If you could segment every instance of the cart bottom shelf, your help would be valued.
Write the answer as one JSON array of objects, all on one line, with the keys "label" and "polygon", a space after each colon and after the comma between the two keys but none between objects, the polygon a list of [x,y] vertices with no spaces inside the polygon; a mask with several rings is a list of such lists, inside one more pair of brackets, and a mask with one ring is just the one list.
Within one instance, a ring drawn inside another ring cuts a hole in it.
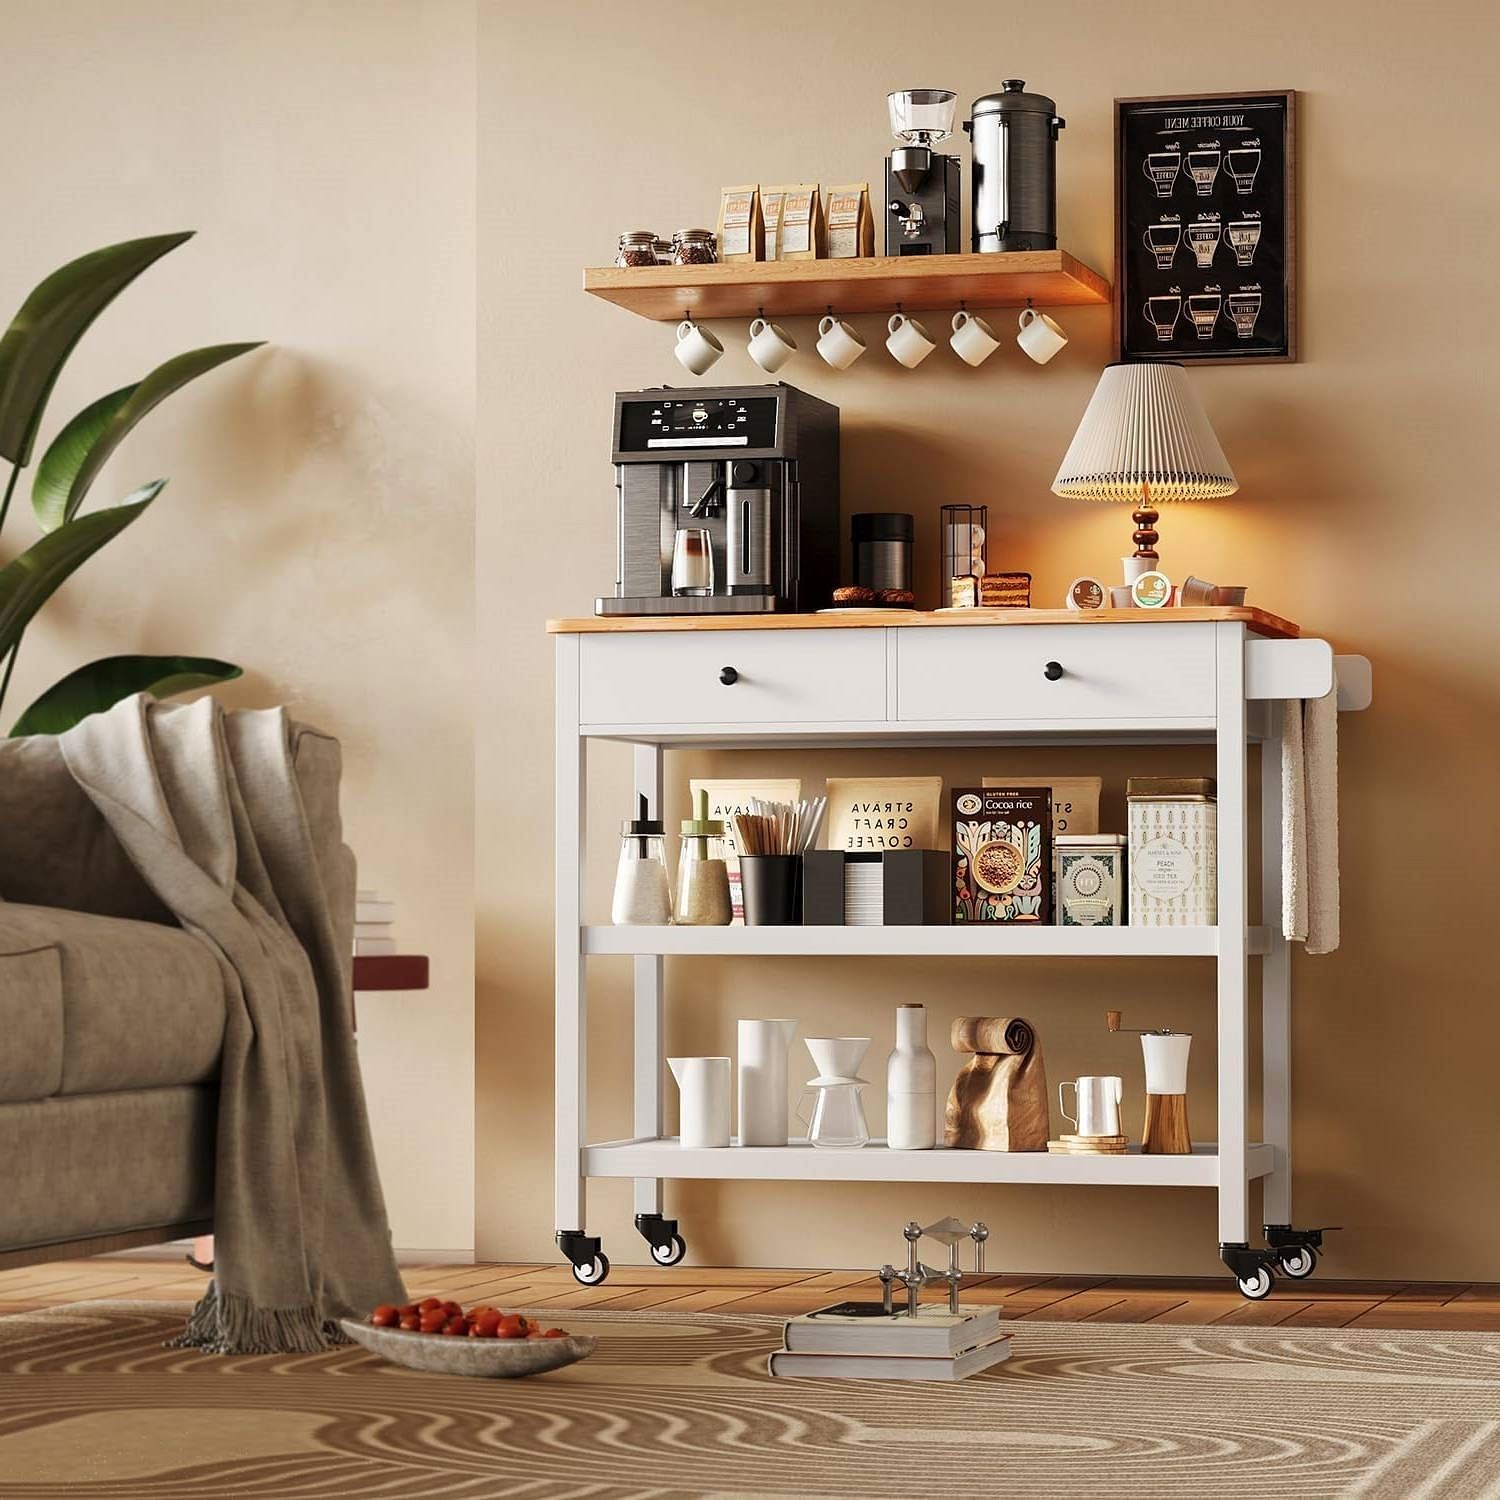
[{"label": "cart bottom shelf", "polygon": [[[640,1138],[587,1145],[582,1150],[582,1172],[585,1177],[971,1183],[1020,1183],[1098,1185],[1219,1187],[1222,1169],[1216,1144],[1198,1144],[1190,1155],[1144,1155],[1136,1145],[1125,1156],[1066,1156],[1040,1152],[1015,1153],[966,1150],[899,1151],[876,1139],[863,1148],[815,1148],[800,1140],[783,1147],[685,1148],[674,1138]],[[1273,1146],[1254,1142],[1247,1147],[1246,1179],[1267,1176],[1275,1167]]]}]

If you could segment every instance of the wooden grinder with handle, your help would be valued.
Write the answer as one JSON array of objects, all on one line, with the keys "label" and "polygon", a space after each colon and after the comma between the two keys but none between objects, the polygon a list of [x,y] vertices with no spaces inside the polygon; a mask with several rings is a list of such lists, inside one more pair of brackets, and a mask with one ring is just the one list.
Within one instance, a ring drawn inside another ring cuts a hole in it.
[{"label": "wooden grinder with handle", "polygon": [[1169,1029],[1135,1030],[1121,1028],[1122,1012],[1110,1009],[1105,1015],[1109,1032],[1125,1031],[1141,1036],[1146,1073],[1146,1103],[1142,1141],[1142,1154],[1190,1154],[1192,1149],[1187,1114],[1186,1081],[1191,1035],[1173,1032]]}]

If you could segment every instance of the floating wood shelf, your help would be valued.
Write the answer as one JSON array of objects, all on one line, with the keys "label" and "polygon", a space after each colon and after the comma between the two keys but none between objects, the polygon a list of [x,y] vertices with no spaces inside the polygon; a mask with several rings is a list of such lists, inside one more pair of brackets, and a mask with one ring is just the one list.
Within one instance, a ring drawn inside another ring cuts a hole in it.
[{"label": "floating wood shelf", "polygon": [[972,310],[1023,306],[1029,301],[1040,307],[1103,305],[1111,300],[1110,282],[1063,250],[1048,251],[771,262],[732,262],[704,266],[606,267],[584,269],[584,291],[656,321],[675,321],[688,314],[702,320],[731,317],[821,315],[831,307],[839,314],[954,309],[963,304]]}]

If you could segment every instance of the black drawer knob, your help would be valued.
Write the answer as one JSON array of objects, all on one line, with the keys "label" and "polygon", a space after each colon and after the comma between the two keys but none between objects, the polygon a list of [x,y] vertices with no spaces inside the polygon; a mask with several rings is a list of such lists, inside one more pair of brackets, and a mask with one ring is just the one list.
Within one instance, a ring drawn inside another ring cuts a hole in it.
[{"label": "black drawer knob", "polygon": [[738,680],[739,676],[738,671],[732,666],[724,666],[719,673],[719,679],[722,684],[727,685],[732,685]]},{"label": "black drawer knob", "polygon": [[1058,681],[1064,674],[1064,669],[1058,661],[1050,661],[1045,664],[1044,673],[1045,678],[1050,681]]}]

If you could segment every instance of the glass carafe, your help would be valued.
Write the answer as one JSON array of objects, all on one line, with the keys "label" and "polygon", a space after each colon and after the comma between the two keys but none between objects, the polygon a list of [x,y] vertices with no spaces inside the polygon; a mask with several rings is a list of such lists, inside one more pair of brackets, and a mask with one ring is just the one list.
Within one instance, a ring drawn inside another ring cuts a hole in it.
[{"label": "glass carafe", "polygon": [[810,1118],[799,1107],[797,1117],[808,1129],[808,1143],[815,1147],[851,1149],[865,1146],[871,1138],[862,1103],[863,1081],[851,1079],[832,1079],[810,1084],[803,1096],[804,1102],[810,1094],[813,1099]]}]

